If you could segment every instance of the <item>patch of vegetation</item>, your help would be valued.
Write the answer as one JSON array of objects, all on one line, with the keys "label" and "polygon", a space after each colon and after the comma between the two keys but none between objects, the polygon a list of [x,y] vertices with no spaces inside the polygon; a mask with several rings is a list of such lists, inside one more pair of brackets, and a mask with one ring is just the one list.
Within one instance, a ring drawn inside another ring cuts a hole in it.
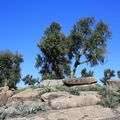
[{"label": "patch of vegetation", "polygon": [[115,93],[115,92],[108,88],[106,88],[102,90],[98,93],[101,95],[101,101],[97,104],[99,104],[105,107],[114,108],[120,104],[120,94]]},{"label": "patch of vegetation", "polygon": [[76,95],[80,95],[80,90],[78,88],[74,88],[63,86],[56,86],[56,89],[60,91],[65,91],[71,94]]},{"label": "patch of vegetation", "polygon": [[0,111],[0,120],[4,120],[6,116],[6,113],[2,111]]},{"label": "patch of vegetation", "polygon": [[53,87],[49,86],[45,86],[47,87],[44,87],[42,91],[40,92],[39,96],[40,96],[45,93],[58,91]]},{"label": "patch of vegetation", "polygon": [[78,86],[79,91],[100,91],[106,87],[104,86],[97,85],[93,86],[87,86],[81,87],[83,86],[79,87]]},{"label": "patch of vegetation", "polygon": [[44,111],[48,108],[47,107],[46,105],[37,104],[33,105],[29,105],[26,104],[22,105],[16,106],[16,110],[17,108],[18,112],[19,110],[22,115],[27,114],[35,113],[39,111]]}]

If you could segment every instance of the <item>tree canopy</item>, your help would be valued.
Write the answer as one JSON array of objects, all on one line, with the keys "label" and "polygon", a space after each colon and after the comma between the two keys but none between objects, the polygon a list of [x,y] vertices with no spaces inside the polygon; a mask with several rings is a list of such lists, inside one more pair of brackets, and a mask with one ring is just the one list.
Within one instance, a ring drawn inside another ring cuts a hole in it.
[{"label": "tree canopy", "polygon": [[106,50],[107,44],[107,40],[110,39],[111,35],[111,31],[109,29],[107,24],[102,21],[96,23],[94,18],[92,17],[88,17],[86,18],[80,19],[73,27],[73,28],[70,34],[68,43],[69,47],[69,55],[68,53],[70,60],[75,59],[74,67],[71,74],[72,78],[75,74],[77,66],[85,63],[89,63],[91,67],[99,64],[103,64],[104,62]]},{"label": "tree canopy", "polygon": [[105,56],[105,55],[107,51],[107,41],[111,38],[111,34],[112,34],[107,24],[102,21],[96,22],[94,18],[92,17],[81,18],[78,22],[77,21],[74,25],[68,37],[63,33],[61,31],[61,27],[59,23],[53,22],[45,31],[43,36],[39,42],[38,45],[39,51],[40,49],[40,54],[37,55],[36,60],[36,66],[39,70],[42,75],[42,78],[45,79],[50,78],[55,79],[59,79],[63,78],[67,75],[68,76],[74,77],[75,75],[76,70],[78,66],[86,63],[90,65],[92,67],[100,64],[104,64]]},{"label": "tree canopy", "polygon": [[[60,24],[54,22],[45,30],[44,35],[39,42],[38,45],[37,45],[40,51],[40,54],[37,55],[36,60],[36,66],[40,71],[40,72],[42,75],[42,79],[49,79],[47,78],[54,79],[61,79],[65,77],[65,75],[69,75],[70,71],[69,63],[68,59],[67,54],[66,54],[68,50],[67,47],[67,39],[64,33],[61,32],[61,28]],[[39,69],[40,68],[42,69]]]},{"label": "tree canopy", "polygon": [[87,72],[86,68],[84,68],[81,72],[81,77],[93,77],[94,72],[90,70],[90,71]]},{"label": "tree canopy", "polygon": [[115,71],[110,69],[106,69],[105,71],[104,69],[104,76],[101,80],[101,81],[105,86],[107,82],[107,80],[112,79],[110,78],[115,76]]},{"label": "tree canopy", "polygon": [[21,76],[20,71],[21,71],[20,67],[20,63],[24,62],[23,61],[23,59],[21,55],[17,53],[15,54],[11,53],[13,52],[7,51],[1,51],[0,54],[0,86],[9,86],[11,88],[16,88],[16,84],[20,81]]}]

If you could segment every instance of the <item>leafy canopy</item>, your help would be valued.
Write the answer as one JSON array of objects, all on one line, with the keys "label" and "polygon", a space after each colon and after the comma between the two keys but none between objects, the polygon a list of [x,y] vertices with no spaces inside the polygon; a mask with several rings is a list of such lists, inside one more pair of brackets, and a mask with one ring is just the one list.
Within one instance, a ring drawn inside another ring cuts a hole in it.
[{"label": "leafy canopy", "polygon": [[41,74],[42,74],[42,79],[49,79],[47,78],[54,79],[60,79],[64,78],[65,75],[69,75],[70,71],[69,65],[68,62],[69,62],[66,54],[68,50],[67,47],[67,41],[66,37],[61,31],[61,27],[58,23],[54,22],[45,30],[44,35],[41,39],[37,46],[38,46],[39,50],[40,50],[40,54],[37,55],[36,60],[36,67],[42,69],[39,69]]},{"label": "leafy canopy", "polygon": [[6,85],[10,87],[11,88],[16,88],[16,84],[20,81],[21,76],[20,71],[21,71],[20,67],[20,63],[24,62],[23,61],[23,60],[22,56],[17,53],[15,54],[11,53],[13,52],[7,51],[1,51],[0,54],[0,86],[6,86]]},{"label": "leafy canopy", "polygon": [[81,19],[73,26],[73,28],[70,34],[68,43],[69,45],[69,53],[68,55],[71,60],[74,59],[75,59],[74,67],[72,73],[72,77],[73,77],[76,71],[77,66],[81,64],[88,63],[92,66],[98,65],[99,64],[103,64],[104,62],[106,50],[107,44],[107,40],[110,39],[111,35],[111,31],[109,29],[107,24],[106,24],[102,21],[96,23],[94,18],[92,17],[89,17]]},{"label": "leafy canopy", "polygon": [[80,77],[93,77],[94,72],[92,71],[88,71],[88,73],[85,67],[81,72],[81,74],[82,76]]},{"label": "leafy canopy", "polygon": [[115,71],[110,69],[106,69],[105,71],[104,69],[104,76],[101,80],[101,81],[105,86],[107,84],[107,80],[112,79],[110,78],[115,76]]}]

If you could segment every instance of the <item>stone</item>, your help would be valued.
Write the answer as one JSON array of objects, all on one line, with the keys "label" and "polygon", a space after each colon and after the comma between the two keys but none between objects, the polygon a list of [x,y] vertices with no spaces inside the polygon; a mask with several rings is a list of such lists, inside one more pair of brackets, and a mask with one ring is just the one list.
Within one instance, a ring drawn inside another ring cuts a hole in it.
[{"label": "stone", "polygon": [[40,86],[40,87],[44,87],[48,86],[46,87],[51,86],[60,86],[64,84],[63,81],[63,79],[58,79],[60,80],[56,79],[58,80],[48,80],[50,79],[41,81]]},{"label": "stone", "polygon": [[68,86],[82,85],[87,85],[96,84],[97,82],[97,80],[93,77],[86,77],[82,78],[71,78],[68,80],[63,80],[64,84]]},{"label": "stone", "polygon": [[9,100],[18,100],[19,102],[19,100],[23,101],[26,100],[30,100],[34,99],[39,96],[40,92],[41,91],[37,89],[37,90],[31,88],[27,88],[29,89],[26,89],[23,91],[13,95]]},{"label": "stone", "polygon": [[107,80],[107,86],[108,86],[114,90],[116,90],[116,91],[120,89],[120,80]]},{"label": "stone", "polygon": [[3,93],[0,93],[0,107],[4,106],[7,102],[8,101],[8,97],[7,97],[5,92],[1,92]]},{"label": "stone", "polygon": [[0,87],[0,91],[4,91],[5,92],[9,90],[9,87],[7,86],[3,86],[5,87]]},{"label": "stone", "polygon": [[105,108],[101,106],[97,105],[93,105],[95,106],[86,106],[77,108],[73,108],[61,110],[58,110],[48,114],[47,120],[100,120],[109,118],[116,117],[116,114],[114,113],[113,112],[110,108]]},{"label": "stone", "polygon": [[63,91],[59,91],[57,92],[51,92],[43,94],[41,96],[42,101],[47,102],[48,102],[53,99],[63,96],[68,97],[66,96],[70,96],[71,95],[67,92]]},{"label": "stone", "polygon": [[84,94],[79,96],[71,95],[63,96],[50,100],[49,104],[52,109],[65,109],[79,107],[86,106],[95,105],[100,101],[100,97],[94,94],[93,95],[91,94]]}]

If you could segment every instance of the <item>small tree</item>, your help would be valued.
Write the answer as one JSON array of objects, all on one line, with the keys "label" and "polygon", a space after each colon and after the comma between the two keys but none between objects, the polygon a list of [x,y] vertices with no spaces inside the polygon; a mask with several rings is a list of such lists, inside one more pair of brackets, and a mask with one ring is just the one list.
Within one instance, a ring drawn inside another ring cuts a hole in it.
[{"label": "small tree", "polygon": [[110,69],[106,69],[105,71],[104,69],[104,76],[101,80],[101,81],[105,86],[107,82],[107,80],[112,79],[110,78],[115,76],[115,71]]},{"label": "small tree", "polygon": [[69,44],[68,42],[69,48],[69,52],[68,57],[69,55],[70,60],[75,59],[75,61],[73,69],[71,72],[71,76],[72,78],[75,74],[76,70],[79,64],[80,65],[81,65],[85,63],[89,63],[92,67],[93,66],[100,64],[103,64],[104,62],[106,50],[107,44],[107,40],[110,39],[111,35],[111,31],[109,30],[108,25],[101,21],[97,23],[95,23],[95,19],[92,17],[88,17],[86,18],[80,19],[74,26],[69,37]]},{"label": "small tree", "polygon": [[120,78],[120,71],[117,72],[118,78]]},{"label": "small tree", "polygon": [[61,31],[61,27],[58,23],[54,22],[45,30],[44,35],[41,39],[37,46],[38,46],[39,50],[40,50],[40,54],[37,55],[36,60],[36,68],[38,68],[39,69],[41,74],[42,74],[42,79],[61,79],[65,77],[65,75],[69,75],[70,71],[69,62],[68,58],[66,54],[68,49],[67,45],[67,41],[66,37]]},{"label": "small tree", "polygon": [[20,71],[21,71],[20,67],[20,63],[24,62],[23,61],[23,60],[22,56],[17,53],[15,54],[11,53],[13,52],[7,51],[1,51],[0,54],[0,86],[9,86],[9,88],[16,88],[16,84],[20,81],[21,76]]},{"label": "small tree", "polygon": [[32,75],[26,75],[22,80],[25,84],[25,85],[29,84],[27,85],[35,85],[37,83],[38,84],[39,83],[39,79],[38,78],[36,79],[35,77],[34,79]]},{"label": "small tree", "polygon": [[80,77],[93,77],[94,72],[92,71],[88,71],[88,73],[85,67],[81,72],[81,74],[82,76]]}]

